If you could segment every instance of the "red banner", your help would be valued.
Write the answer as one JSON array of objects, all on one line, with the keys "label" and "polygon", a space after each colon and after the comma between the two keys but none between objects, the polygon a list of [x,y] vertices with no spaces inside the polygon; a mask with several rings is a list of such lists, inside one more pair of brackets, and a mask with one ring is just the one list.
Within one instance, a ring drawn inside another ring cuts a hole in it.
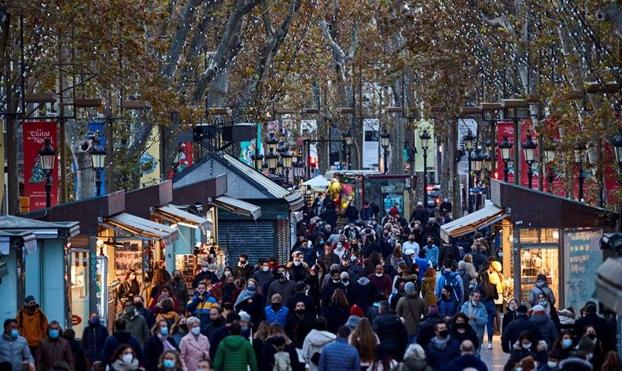
[{"label": "red banner", "polygon": [[[46,177],[39,158],[39,151],[43,147],[45,138],[50,138],[53,147],[58,153],[57,130],[57,125],[55,121],[25,121],[23,124],[23,133],[24,177],[23,197],[29,197],[30,211],[38,210],[46,207],[46,194],[45,189]],[[52,186],[51,191],[51,206],[57,205],[58,199],[58,158],[56,157],[54,161],[54,169],[52,170],[51,177]]]},{"label": "red banner", "polygon": [[[519,142],[520,176],[520,184],[524,186],[528,186],[528,165],[525,161],[522,145],[526,140],[526,135],[531,133],[533,141],[537,141],[538,134],[532,129],[530,121],[524,121],[519,124],[521,131]],[[514,143],[516,139],[514,135],[514,125],[512,122],[502,121],[497,124],[497,143],[502,143],[505,136],[507,136],[510,143]],[[501,154],[501,150],[497,147],[496,159],[497,159],[495,178],[503,180],[504,175],[503,171],[505,166]],[[513,183],[515,174],[513,165],[514,157],[514,145],[511,150],[511,159],[508,164],[509,171],[508,178],[508,183]],[[532,188],[537,188],[538,182],[538,163],[534,162],[532,165],[533,174],[532,183]],[[540,148],[535,149],[535,157],[537,160]]]}]

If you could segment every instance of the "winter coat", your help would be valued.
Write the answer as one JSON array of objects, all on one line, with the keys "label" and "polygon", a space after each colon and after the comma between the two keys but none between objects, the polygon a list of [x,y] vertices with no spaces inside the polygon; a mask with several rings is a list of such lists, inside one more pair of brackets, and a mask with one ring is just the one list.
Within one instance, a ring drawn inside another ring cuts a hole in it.
[{"label": "winter coat", "polygon": [[134,338],[136,338],[141,345],[141,347],[149,337],[149,330],[147,326],[145,318],[141,315],[137,314],[130,316],[125,312],[122,317],[125,321],[125,327],[126,331],[130,333]]},{"label": "winter coat", "polygon": [[465,340],[470,340],[473,344],[474,349],[479,349],[480,343],[478,336],[470,325],[465,326],[465,332],[463,333],[458,332],[454,326],[450,331],[451,337],[458,341],[459,345]]},{"label": "winter coat", "polygon": [[198,365],[198,361],[203,358],[209,358],[209,352],[210,344],[208,338],[201,334],[196,338],[191,332],[182,338],[180,345],[181,358],[182,358],[188,371],[196,371]]},{"label": "winter coat", "polygon": [[212,296],[207,292],[201,297],[198,293],[195,293],[190,301],[186,304],[186,310],[190,312],[195,316],[201,321],[201,332],[206,333],[208,324],[211,322],[209,315],[210,308],[218,307],[218,304],[216,298]]},{"label": "winter coat", "polygon": [[[266,339],[265,343],[262,348],[258,363],[259,371],[273,371],[275,364],[275,356],[278,352],[277,348],[275,344],[278,338],[283,338],[277,335],[278,336],[272,336]],[[298,356],[295,347],[291,344],[286,344],[281,352],[287,353],[287,357],[289,358],[289,365],[292,369],[292,371],[304,371],[305,367],[303,363],[298,362]]]},{"label": "winter coat", "polygon": [[479,358],[475,356],[470,354],[466,354],[459,357],[455,359],[447,366],[446,370],[463,370],[469,368],[475,369],[478,371],[488,371],[486,364],[479,359]]},{"label": "winter coat", "polygon": [[[158,371],[158,362],[160,357],[164,351],[164,345],[162,341],[156,334],[148,339],[145,343],[144,347],[145,367],[145,371]],[[176,349],[179,350],[178,345],[172,337],[167,337],[167,341]]]},{"label": "winter coat", "polygon": [[273,295],[277,293],[281,295],[282,299],[282,303],[287,303],[290,298],[295,294],[295,287],[296,285],[294,281],[290,280],[281,281],[279,280],[274,280],[269,286],[266,296],[266,302],[269,303]]},{"label": "winter coat", "polygon": [[582,334],[584,331],[586,326],[590,325],[594,327],[599,338],[603,343],[603,347],[605,352],[610,350],[614,350],[615,342],[615,329],[608,325],[607,321],[596,314],[591,314],[587,313],[585,317],[580,318],[575,321],[575,334]]},{"label": "winter coat", "polygon": [[239,262],[235,265],[233,272],[233,275],[237,278],[243,278],[247,280],[252,276],[254,267],[249,263],[247,262],[245,265],[241,266]]},{"label": "winter coat", "polygon": [[54,340],[48,338],[44,338],[36,349],[36,362],[38,370],[50,371],[57,368],[57,366],[62,365],[70,370],[74,370],[74,361],[69,342],[63,338],[58,338]]},{"label": "winter coat", "polygon": [[559,367],[558,365],[560,371],[589,371],[593,370],[593,368],[589,361],[583,359],[578,357],[570,357],[560,362]]},{"label": "winter coat", "polygon": [[385,273],[380,278],[374,274],[369,275],[368,278],[373,286],[377,291],[379,293],[386,299],[391,292],[392,281],[389,275]]},{"label": "winter coat", "polygon": [[230,335],[225,338],[218,347],[214,360],[214,371],[247,371],[249,366],[251,371],[257,371],[258,368],[256,356],[252,346],[248,340],[241,336],[237,335]]},{"label": "winter coat", "polygon": [[259,285],[258,290],[261,289],[261,293],[264,294],[266,293],[270,284],[274,278],[274,275],[272,270],[267,270],[269,271],[265,272],[264,271],[260,269],[254,273],[253,278],[258,284]]},{"label": "winter coat", "polygon": [[435,336],[426,347],[426,358],[432,368],[436,371],[440,371],[445,370],[448,365],[454,360],[460,356],[459,345],[458,341],[449,336],[447,340],[443,342],[439,342]]},{"label": "winter coat", "polygon": [[480,302],[474,305],[472,301],[467,301],[462,305],[461,312],[465,314],[469,317],[474,317],[468,322],[474,330],[478,336],[478,338],[482,338],[484,333],[484,328],[487,323],[488,319],[487,312],[485,306]]},{"label": "winter coat", "polygon": [[441,298],[441,291],[443,287],[448,286],[452,286],[453,281],[453,287],[454,295],[459,304],[464,302],[464,283],[459,273],[450,271],[444,270],[441,274],[438,280],[435,290],[435,294],[437,298]]},{"label": "winter coat", "polygon": [[22,362],[27,361],[34,365],[34,359],[27,344],[27,340],[23,337],[19,335],[15,340],[4,334],[0,336],[0,362],[10,362],[13,370],[20,370],[22,366]]},{"label": "winter coat", "polygon": [[160,313],[156,315],[156,322],[158,322],[161,320],[163,320],[167,322],[169,328],[171,328],[177,321],[179,317],[178,313],[174,311],[169,311],[171,312],[164,313]]},{"label": "winter coat", "polygon": [[416,335],[417,327],[425,311],[425,305],[423,300],[417,295],[408,295],[399,299],[396,308],[396,313],[404,319],[404,323],[410,337]]},{"label": "winter coat", "polygon": [[421,293],[423,297],[426,307],[437,303],[437,298],[435,292],[436,281],[435,277],[424,277],[422,283]]},{"label": "winter coat", "polygon": [[108,365],[114,352],[120,344],[125,344],[129,345],[132,349],[136,358],[142,363],[143,357],[142,348],[138,340],[133,337],[129,332],[117,332],[107,338],[104,344],[103,348],[101,352],[98,356],[98,360]]},{"label": "winter coat", "polygon": [[107,328],[98,323],[94,326],[89,325],[85,328],[82,335],[82,348],[84,351],[86,357],[91,363],[97,360],[99,353],[103,348],[105,341],[109,334]]},{"label": "winter coat", "polygon": [[321,354],[325,346],[332,342],[336,340],[336,335],[327,331],[319,331],[314,329],[307,335],[303,343],[302,353],[302,357],[306,362],[309,368],[309,371],[317,371],[318,369],[316,365],[311,361],[315,353]]},{"label": "winter coat", "polygon": [[399,365],[390,371],[432,371],[434,370],[430,367],[425,359],[416,360],[416,359],[409,358],[404,360],[403,364],[405,367],[404,369],[400,369],[400,365]]},{"label": "winter coat", "polygon": [[431,262],[433,267],[438,267],[439,265],[439,247],[435,245],[431,245],[433,246],[427,246],[427,257]]},{"label": "winter coat", "polygon": [[437,304],[439,308],[439,315],[443,318],[448,317],[452,317],[459,312],[459,305],[454,295],[450,295],[450,298],[448,299],[441,297]]},{"label": "winter coat", "polygon": [[537,360],[537,354],[531,349],[526,349],[522,348],[519,341],[512,346],[512,351],[504,367],[504,371],[511,371],[515,369],[517,363],[521,361],[524,358],[530,356]]},{"label": "winter coat", "polygon": [[505,332],[509,324],[517,318],[518,313],[514,310],[509,309],[504,313],[502,321],[502,332]]},{"label": "winter coat", "polygon": [[336,370],[347,371],[360,371],[360,360],[358,352],[355,348],[350,345],[343,339],[337,339],[336,341],[326,346],[322,352],[318,369],[320,371],[332,371]]},{"label": "winter coat", "polygon": [[276,312],[271,305],[265,306],[265,317],[267,321],[271,324],[276,324],[283,328],[285,327],[286,322],[289,311],[287,307],[282,305]]},{"label": "winter coat", "polygon": [[397,315],[393,313],[386,313],[380,315],[373,320],[373,328],[379,339],[381,344],[386,345],[387,349],[394,359],[401,360],[402,358],[408,342],[408,331],[405,326]]},{"label": "winter coat", "polygon": [[550,348],[552,347],[554,342],[558,335],[558,332],[556,327],[552,320],[544,314],[534,314],[529,320],[536,325],[540,332],[541,337],[537,340],[545,340]]},{"label": "winter coat", "polygon": [[[261,322],[265,317],[264,308],[264,304],[265,300],[261,294],[255,293],[253,296],[239,302],[234,305],[234,310],[239,313],[240,311],[244,311],[251,315],[251,321],[257,324]],[[242,291],[243,294],[246,291]]]},{"label": "winter coat", "polygon": [[187,286],[185,281],[177,281],[173,279],[169,282],[169,286],[171,290],[174,297],[178,303],[186,303],[189,299],[189,295]]},{"label": "winter coat", "polygon": [[18,327],[19,333],[27,340],[29,347],[36,347],[46,335],[48,325],[48,321],[46,316],[40,308],[35,309],[34,313],[29,313],[28,309],[24,308],[19,311],[19,312],[16,318],[18,323]]},{"label": "winter coat", "polygon": [[329,307],[323,309],[323,315],[327,320],[328,330],[336,334],[340,326],[345,324],[349,316],[349,312],[347,308],[344,308],[335,303],[331,303]]},{"label": "winter coat", "polygon": [[532,289],[529,294],[529,302],[532,306],[536,305],[537,297],[542,292],[547,299],[547,300],[551,305],[555,305],[555,297],[553,291],[547,285],[546,281],[538,280],[535,285]]},{"label": "winter coat", "polygon": [[419,325],[417,331],[417,343],[421,345],[424,349],[429,343],[431,338],[435,336],[434,332],[434,328],[436,324],[443,320],[437,315],[428,315]]},{"label": "winter coat", "polygon": [[135,358],[129,363],[122,362],[124,361],[120,359],[115,360],[112,364],[106,367],[106,371],[134,371],[141,370],[138,360]]},{"label": "winter coat", "polygon": [[374,288],[372,290],[371,281],[366,277],[360,277],[354,284],[352,288],[351,294],[353,298],[353,303],[360,307],[365,313],[374,300],[375,296]]},{"label": "winter coat", "polygon": [[505,353],[509,353],[513,344],[517,341],[519,336],[522,331],[527,331],[531,334],[533,339],[539,340],[543,339],[542,338],[539,327],[533,322],[529,320],[527,316],[523,314],[519,314],[515,320],[510,323],[502,333],[502,348]]}]

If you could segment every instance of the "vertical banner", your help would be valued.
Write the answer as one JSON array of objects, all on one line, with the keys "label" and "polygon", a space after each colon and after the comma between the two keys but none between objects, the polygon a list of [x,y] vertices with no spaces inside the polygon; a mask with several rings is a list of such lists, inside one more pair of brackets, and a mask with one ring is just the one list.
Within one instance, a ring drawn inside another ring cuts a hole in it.
[{"label": "vertical banner", "polygon": [[[105,124],[103,121],[90,121],[88,124],[88,136],[94,136],[99,142],[101,146],[105,149],[106,147]],[[102,196],[107,194],[106,187],[106,167],[101,172],[101,194]]]},{"label": "vertical banner", "polygon": [[379,169],[379,164],[380,147],[379,142],[379,132],[380,128],[378,119],[364,119],[363,124],[363,142],[362,169]]},{"label": "vertical banner", "polygon": [[[57,125],[56,121],[25,121],[23,124],[23,147],[24,179],[23,196],[29,198],[30,212],[38,209],[45,208],[46,198],[45,185],[46,181],[46,177],[39,158],[39,150],[43,147],[45,138],[50,138],[53,147],[58,151],[57,132]],[[58,158],[55,156],[54,165],[51,175],[51,206],[56,205],[58,201]]]},{"label": "vertical banner", "polygon": [[[537,142],[538,134],[533,130],[530,121],[520,122],[519,154],[520,164],[520,179],[519,184],[523,186],[528,186],[528,165],[525,160],[524,152],[521,145],[526,141],[526,135],[531,133],[533,141]],[[516,139],[514,133],[514,126],[513,122],[507,121],[502,121],[497,124],[497,143],[502,143],[505,136],[507,136],[509,142],[513,144]],[[539,157],[538,153],[541,149],[537,147],[534,155],[536,160],[532,165],[533,178],[532,179],[532,187],[536,189],[538,184],[539,164],[537,160]],[[497,179],[503,180],[503,170],[505,165],[501,155],[501,149],[497,146],[496,153],[497,165],[496,163]],[[514,172],[514,144],[511,150],[511,159],[508,163],[509,172],[508,179],[508,183],[513,183],[515,175]]]},{"label": "vertical banner", "polygon": [[141,187],[149,186],[157,184],[160,182],[160,145],[159,147],[160,139],[160,129],[158,126],[154,125],[151,131],[146,147],[146,149],[139,159],[140,169],[141,174],[140,183]]},{"label": "vertical banner", "polygon": [[254,162],[252,158],[255,154],[257,149],[259,154],[263,156],[262,137],[262,124],[256,124],[257,129],[256,132],[257,134],[256,138],[249,141],[244,141],[240,142],[240,152],[239,159],[244,163],[254,168]]}]

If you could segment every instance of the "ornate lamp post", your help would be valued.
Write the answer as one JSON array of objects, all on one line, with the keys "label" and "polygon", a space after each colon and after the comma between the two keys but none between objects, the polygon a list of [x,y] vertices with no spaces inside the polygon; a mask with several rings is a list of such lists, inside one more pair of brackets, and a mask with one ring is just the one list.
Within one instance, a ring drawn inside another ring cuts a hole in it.
[{"label": "ornate lamp post", "polygon": [[544,152],[544,160],[548,165],[549,166],[547,178],[549,192],[552,193],[552,186],[555,176],[554,170],[552,165],[555,159],[556,155],[555,147],[552,145],[545,147]]},{"label": "ornate lamp post", "polygon": [[380,143],[383,149],[383,153],[384,165],[383,164],[385,174],[388,173],[388,151],[390,135],[386,130],[382,130],[384,131],[380,134]]},{"label": "ornate lamp post", "polygon": [[586,161],[587,154],[586,149],[584,144],[578,144],[574,150],[575,158],[578,168],[578,172],[579,172],[578,176],[579,186],[578,200],[583,203],[584,195],[584,182],[585,178],[584,173],[584,164]]},{"label": "ornate lamp post", "polygon": [[468,208],[468,213],[472,212],[471,192],[472,184],[471,174],[472,170],[472,163],[471,165],[473,146],[474,146],[475,138],[470,129],[469,129],[463,139],[464,147],[467,152],[468,174],[467,182]]},{"label": "ornate lamp post", "polygon": [[348,130],[343,136],[343,140],[345,141],[346,147],[346,167],[349,171],[351,168],[351,147],[353,143],[353,139],[352,135],[351,130]]},{"label": "ornate lamp post", "polygon": [[40,159],[40,163],[41,167],[44,171],[46,179],[45,187],[46,197],[46,208],[51,207],[51,174],[53,170],[54,166],[54,161],[56,154],[55,150],[51,144],[51,138],[44,138],[44,144],[39,152]]},{"label": "ornate lamp post", "polygon": [[528,166],[528,185],[530,189],[532,188],[533,172],[532,166],[535,161],[535,149],[537,148],[537,144],[532,138],[532,134],[526,134],[526,141],[522,144],[525,160]]},{"label": "ornate lamp post", "polygon": [[510,160],[511,160],[511,150],[513,146],[513,142],[512,144],[508,139],[508,136],[504,136],[504,138],[502,142],[498,145],[500,149],[501,153],[501,157],[504,163],[504,182],[508,182],[509,169],[508,165]]},{"label": "ornate lamp post", "polygon": [[[474,172],[473,183],[474,188],[479,178],[481,173],[483,160],[483,156],[482,152],[480,148],[475,148],[472,155],[470,157],[470,166]],[[474,193],[472,198],[470,198],[469,203],[469,212],[473,212],[477,203],[477,195]]]},{"label": "ornate lamp post", "polygon": [[101,175],[105,166],[106,152],[103,146],[97,140],[92,148],[91,155],[92,163],[95,173],[96,196],[101,196],[101,186],[102,182]]},{"label": "ornate lamp post", "polygon": [[285,178],[287,184],[289,181],[289,171],[292,167],[293,161],[293,157],[294,157],[293,153],[289,151],[286,146],[286,150],[282,152],[281,157],[281,158],[283,165],[283,175]]},{"label": "ornate lamp post", "polygon": [[420,136],[421,146],[423,150],[423,168],[424,172],[423,183],[423,198],[426,210],[428,206],[427,191],[427,185],[428,181],[427,174],[427,154],[431,137],[427,129],[424,129]]}]

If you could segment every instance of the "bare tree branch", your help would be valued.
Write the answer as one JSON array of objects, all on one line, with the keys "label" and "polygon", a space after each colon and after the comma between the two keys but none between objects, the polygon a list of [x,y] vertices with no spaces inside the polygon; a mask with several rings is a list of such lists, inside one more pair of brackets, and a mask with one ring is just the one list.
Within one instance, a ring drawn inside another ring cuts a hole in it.
[{"label": "bare tree branch", "polygon": [[177,64],[181,55],[189,32],[196,16],[196,10],[202,0],[189,0],[184,7],[179,22],[179,26],[171,44],[163,70],[164,76],[172,77],[177,69]]}]

